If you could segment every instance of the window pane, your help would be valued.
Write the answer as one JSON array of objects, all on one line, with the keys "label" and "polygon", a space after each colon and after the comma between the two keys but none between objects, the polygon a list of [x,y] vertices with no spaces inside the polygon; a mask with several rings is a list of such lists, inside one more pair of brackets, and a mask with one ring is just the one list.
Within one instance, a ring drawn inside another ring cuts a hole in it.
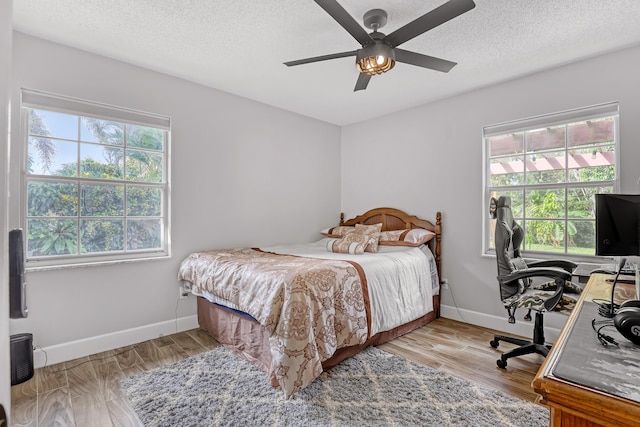
[{"label": "window pane", "polygon": [[565,125],[547,128],[533,130],[525,132],[526,140],[526,151],[529,152],[562,148],[560,149],[565,149],[565,140],[566,134]]},{"label": "window pane", "polygon": [[527,184],[565,183],[565,151],[557,151],[555,152],[533,153],[526,156],[527,174]]},{"label": "window pane", "polygon": [[587,148],[569,150],[569,181],[576,182],[601,181],[613,181],[615,178],[615,147],[611,145],[595,146]]},{"label": "window pane", "polygon": [[569,221],[569,234],[568,251],[572,253],[586,255],[595,255],[595,221]]},{"label": "window pane", "polygon": [[127,188],[127,216],[160,216],[162,212],[162,189],[149,187],[129,185]]},{"label": "window pane", "polygon": [[29,117],[29,134],[33,135],[46,136],[63,139],[67,139],[78,140],[78,116],[42,110],[30,110]]},{"label": "window pane", "polygon": [[56,154],[56,148],[54,143],[51,139],[43,137],[30,137],[28,141],[28,152],[27,167],[28,173],[34,174],[45,175],[51,174],[51,169],[53,160]]},{"label": "window pane", "polygon": [[579,122],[573,123],[568,125],[568,143],[569,147],[573,147],[585,145],[590,145],[595,143],[608,142],[614,142],[615,138],[615,119],[612,117],[602,118],[602,119]]},{"label": "window pane", "polygon": [[127,150],[126,172],[127,180],[141,182],[149,182],[158,183],[163,182],[163,158],[162,154],[157,154],[144,151],[134,150]]},{"label": "window pane", "polygon": [[101,252],[120,251],[124,250],[123,240],[124,220],[82,220],[82,227],[81,248],[83,253],[92,253]]},{"label": "window pane", "polygon": [[520,155],[519,157],[506,157],[491,159],[490,164],[490,186],[494,187],[518,185],[524,184],[524,164],[523,159]]},{"label": "window pane", "polygon": [[120,146],[124,146],[124,125],[121,123],[105,120],[83,117],[81,121],[81,141],[94,142],[107,145]]},{"label": "window pane", "polygon": [[521,154],[524,152],[524,133],[520,132],[516,133],[486,138],[489,150],[488,150],[490,157]]},{"label": "window pane", "polygon": [[526,190],[525,195],[526,199],[525,214],[525,218],[545,218],[549,219],[565,217],[565,189],[558,189],[556,190]]},{"label": "window pane", "polygon": [[159,129],[133,125],[126,125],[127,143],[127,147],[142,148],[149,150],[161,151],[163,150],[164,132]]},{"label": "window pane", "polygon": [[66,254],[78,254],[77,241],[78,237],[77,232],[78,221],[74,219],[66,219],[62,220],[54,219],[31,219],[27,221],[27,256],[61,255]]},{"label": "window pane", "polygon": [[161,219],[131,219],[127,221],[127,250],[135,250],[160,248],[162,228],[161,227]]},{"label": "window pane", "polygon": [[77,184],[40,181],[27,181],[27,216],[77,216],[77,193],[78,189]]},{"label": "window pane", "polygon": [[43,138],[29,138],[28,151],[28,173],[33,174],[60,176],[77,176],[77,172],[78,144],[74,142]]},{"label": "window pane", "polygon": [[81,216],[123,216],[124,212],[124,185],[100,185],[86,184],[81,186]]},{"label": "window pane", "polygon": [[564,221],[527,220],[526,225],[525,248],[531,251],[560,252],[564,252],[565,232]]},{"label": "window pane", "polygon": [[114,179],[122,179],[124,175],[123,166],[123,161],[124,151],[122,148],[92,144],[87,144],[83,143],[80,148],[81,150],[81,176],[89,178]]}]

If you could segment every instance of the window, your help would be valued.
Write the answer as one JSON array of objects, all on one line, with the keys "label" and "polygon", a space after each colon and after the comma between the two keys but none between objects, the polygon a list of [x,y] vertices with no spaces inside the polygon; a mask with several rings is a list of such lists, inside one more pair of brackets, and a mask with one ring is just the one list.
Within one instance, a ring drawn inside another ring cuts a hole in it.
[{"label": "window", "polygon": [[[609,103],[591,107],[485,127],[483,132],[485,167],[485,207],[491,198],[506,195],[511,197],[513,214],[516,220],[524,228],[525,236],[522,249],[527,252],[558,253],[582,256],[595,255],[595,218],[594,193],[613,193],[618,187],[618,172],[617,168],[619,152],[618,129],[618,103]],[[493,237],[493,221],[485,208],[484,245],[485,253],[489,253],[495,249]]]},{"label": "window", "polygon": [[27,263],[28,267],[99,263],[165,256],[169,254],[168,242],[169,226],[168,216],[169,190],[168,179],[169,119],[144,113],[37,92],[22,90],[22,103],[25,120],[25,136],[26,154],[23,169],[23,210]]}]

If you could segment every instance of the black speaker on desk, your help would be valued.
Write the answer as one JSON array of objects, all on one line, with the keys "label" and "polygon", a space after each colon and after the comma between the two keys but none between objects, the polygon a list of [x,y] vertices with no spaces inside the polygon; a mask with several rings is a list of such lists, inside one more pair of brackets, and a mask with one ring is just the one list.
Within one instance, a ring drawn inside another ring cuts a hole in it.
[{"label": "black speaker on desk", "polygon": [[33,352],[32,342],[34,341],[31,333],[23,333],[10,336],[10,353],[11,375],[11,386],[22,383],[32,378],[34,373]]}]

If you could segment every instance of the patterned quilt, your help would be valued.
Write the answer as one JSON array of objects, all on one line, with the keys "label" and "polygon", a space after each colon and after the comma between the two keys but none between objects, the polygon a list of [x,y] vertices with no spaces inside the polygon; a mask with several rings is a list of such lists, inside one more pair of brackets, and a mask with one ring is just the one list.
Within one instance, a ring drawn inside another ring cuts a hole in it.
[{"label": "patterned quilt", "polygon": [[364,343],[368,337],[369,325],[368,295],[365,276],[359,265],[348,261],[326,260],[268,253],[255,249],[218,250],[194,253],[183,261],[179,270],[178,278],[191,286],[191,290],[205,290],[234,304],[241,310],[252,316],[270,332],[269,342],[272,356],[272,369],[287,398],[308,385],[322,373],[322,362],[331,357],[338,348]]}]

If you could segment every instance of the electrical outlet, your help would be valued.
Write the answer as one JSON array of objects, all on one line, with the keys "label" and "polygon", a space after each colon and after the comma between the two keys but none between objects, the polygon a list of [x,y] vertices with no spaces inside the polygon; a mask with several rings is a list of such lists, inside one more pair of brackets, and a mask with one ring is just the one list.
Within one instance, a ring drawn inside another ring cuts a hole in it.
[{"label": "electrical outlet", "polygon": [[441,280],[441,287],[444,289],[449,289],[449,284],[448,279],[445,278]]},{"label": "electrical outlet", "polygon": [[188,297],[189,294],[183,286],[180,286],[179,289],[179,297],[180,299]]}]

